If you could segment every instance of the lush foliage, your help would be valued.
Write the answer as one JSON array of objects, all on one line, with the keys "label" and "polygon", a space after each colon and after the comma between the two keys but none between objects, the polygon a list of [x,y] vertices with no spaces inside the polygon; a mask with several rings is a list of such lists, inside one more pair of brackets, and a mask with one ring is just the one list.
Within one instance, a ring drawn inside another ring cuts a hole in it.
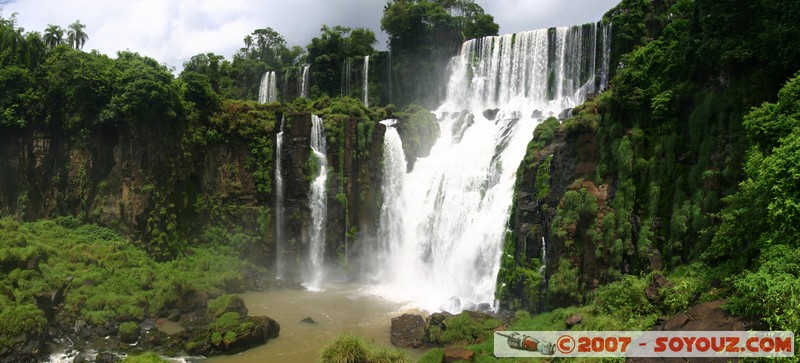
[{"label": "lush foliage", "polygon": [[92,225],[80,225],[73,217],[23,224],[7,218],[0,220],[0,257],[5,267],[0,287],[3,303],[2,315],[14,318],[3,319],[3,324],[11,324],[0,331],[12,335],[43,328],[44,314],[36,305],[37,299],[49,295],[51,291],[63,291],[63,306],[57,312],[65,317],[78,317],[94,324],[101,325],[123,316],[138,320],[174,305],[180,295],[186,293],[204,291],[212,295],[219,295],[227,285],[241,283],[243,264],[231,250],[195,249],[192,255],[158,264],[130,242],[110,230]]},{"label": "lush foliage", "polygon": [[377,346],[356,335],[349,333],[342,333],[324,346],[320,353],[320,361],[327,363],[395,363],[410,362],[409,358],[401,351],[391,348]]},{"label": "lush foliage", "polygon": [[171,361],[165,359],[161,357],[157,354],[152,352],[146,352],[146,353],[135,355],[131,355],[122,360],[122,363],[166,363]]},{"label": "lush foliage", "polygon": [[490,35],[497,35],[499,28],[492,16],[484,13],[483,9],[472,0],[443,1],[437,0],[391,0],[386,4],[381,22],[381,29],[389,34],[389,44],[392,54],[392,64],[395,83],[395,98],[393,102],[401,106],[415,103],[431,108],[438,105],[443,95],[447,62],[458,50],[463,40]]},{"label": "lush foliage", "polygon": [[362,60],[366,56],[372,55],[375,51],[373,47],[377,41],[375,35],[371,30],[363,28],[352,29],[340,26],[330,27],[326,25],[321,28],[320,36],[313,38],[307,47],[308,53],[307,59],[311,67],[312,77],[314,81],[311,91],[312,96],[349,96],[342,87],[343,82],[347,82],[342,78],[350,75],[343,74],[343,66],[354,59]]},{"label": "lush foliage", "polygon": [[739,186],[739,190],[727,198],[728,206],[721,214],[722,223],[706,256],[710,260],[721,264],[721,274],[736,273],[743,267],[753,267],[744,272],[736,274],[730,281],[735,291],[729,305],[733,312],[760,318],[773,329],[800,331],[800,271],[798,263],[800,243],[800,186],[797,182],[800,176],[800,75],[796,75],[782,88],[777,103],[765,103],[754,109],[745,117],[744,128],[751,145],[744,167],[745,179]]}]

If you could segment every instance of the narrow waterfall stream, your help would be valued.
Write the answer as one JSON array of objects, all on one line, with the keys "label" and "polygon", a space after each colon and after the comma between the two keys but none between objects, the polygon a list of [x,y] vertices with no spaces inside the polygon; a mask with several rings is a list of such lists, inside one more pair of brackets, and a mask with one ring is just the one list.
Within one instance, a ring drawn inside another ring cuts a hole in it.
[{"label": "narrow waterfall stream", "polygon": [[307,269],[304,286],[310,290],[320,290],[322,281],[324,269],[325,231],[327,215],[327,168],[326,143],[322,118],[312,114],[311,146],[319,171],[317,176],[311,184],[311,193],[309,197],[309,206],[311,210],[311,227],[309,232],[310,240],[309,247],[310,265]]},{"label": "narrow waterfall stream", "polygon": [[364,60],[363,75],[363,102],[366,107],[369,107],[369,102],[368,98],[369,92],[369,62],[370,56],[365,56]]}]

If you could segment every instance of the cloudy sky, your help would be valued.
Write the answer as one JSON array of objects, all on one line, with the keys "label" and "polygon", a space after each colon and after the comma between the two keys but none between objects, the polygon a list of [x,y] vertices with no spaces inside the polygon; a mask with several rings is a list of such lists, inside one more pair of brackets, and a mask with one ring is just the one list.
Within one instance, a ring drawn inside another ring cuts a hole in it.
[{"label": "cloudy sky", "polygon": [[[84,50],[95,49],[114,57],[118,50],[131,50],[154,58],[163,63],[178,68],[190,57],[199,53],[212,52],[230,58],[236,50],[243,46],[242,38],[256,28],[271,27],[284,36],[288,44],[304,46],[317,35],[322,24],[370,28],[378,34],[380,49],[385,49],[386,35],[381,32],[379,23],[385,0],[140,0],[0,0],[3,17],[8,17],[16,11],[18,24],[27,31],[35,30],[42,32],[50,23],[65,27],[77,19],[85,24],[89,38]],[[620,0],[476,0],[488,13],[494,15],[502,34],[556,26],[562,26],[595,21]]]}]

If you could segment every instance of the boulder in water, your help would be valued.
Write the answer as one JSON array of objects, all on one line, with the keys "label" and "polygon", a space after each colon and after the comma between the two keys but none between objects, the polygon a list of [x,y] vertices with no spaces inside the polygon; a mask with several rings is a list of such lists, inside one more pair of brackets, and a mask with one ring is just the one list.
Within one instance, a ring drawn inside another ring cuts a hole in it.
[{"label": "boulder in water", "polygon": [[310,317],[303,318],[305,319],[300,320],[301,323],[314,324],[319,324],[314,319]]},{"label": "boulder in water", "polygon": [[102,352],[97,354],[95,358],[95,362],[100,363],[114,363],[119,361],[119,358],[115,355],[109,352]]},{"label": "boulder in water", "polygon": [[559,114],[557,118],[562,121],[568,119],[572,114],[572,109],[570,108],[571,109],[566,109],[564,110],[560,113]]},{"label": "boulder in water", "polygon": [[483,115],[486,119],[491,121],[495,120],[496,117],[500,110],[499,108],[494,108],[496,109],[488,109],[483,111]]},{"label": "boulder in water", "polygon": [[197,355],[210,356],[221,354],[234,354],[265,343],[269,339],[277,337],[280,331],[280,325],[274,320],[266,316],[244,317],[235,312],[229,312],[224,314],[205,329],[193,331],[191,338],[183,347],[188,353]]},{"label": "boulder in water", "polygon": [[531,116],[531,118],[537,119],[541,119],[543,116],[543,112],[540,110],[534,110]]},{"label": "boulder in water", "polygon": [[424,341],[425,333],[425,321],[421,316],[412,314],[406,314],[392,319],[391,324],[391,340],[392,344],[398,347],[409,348],[419,348],[425,345]]}]

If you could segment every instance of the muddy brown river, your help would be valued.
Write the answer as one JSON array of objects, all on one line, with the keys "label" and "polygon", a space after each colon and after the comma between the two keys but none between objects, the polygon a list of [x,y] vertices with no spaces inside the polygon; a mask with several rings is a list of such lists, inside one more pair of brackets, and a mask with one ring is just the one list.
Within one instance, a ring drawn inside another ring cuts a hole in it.
[{"label": "muddy brown river", "polygon": [[[378,344],[390,346],[390,319],[406,312],[420,313],[407,310],[400,305],[369,294],[359,285],[334,285],[326,287],[324,291],[290,290],[280,290],[239,294],[245,302],[250,315],[266,315],[278,321],[281,326],[280,337],[270,340],[266,344],[235,355],[214,357],[200,361],[206,363],[228,363],[273,362],[279,363],[318,362],[320,351],[324,345],[342,332],[351,332]],[[404,349],[413,361],[424,354],[424,350]],[[313,324],[300,321],[309,317],[317,323]]]}]

